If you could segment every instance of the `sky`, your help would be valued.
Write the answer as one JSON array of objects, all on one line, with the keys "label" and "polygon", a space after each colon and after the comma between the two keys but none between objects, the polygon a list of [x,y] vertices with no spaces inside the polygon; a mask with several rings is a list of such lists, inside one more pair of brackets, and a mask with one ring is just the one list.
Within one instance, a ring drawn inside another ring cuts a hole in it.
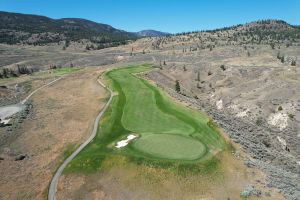
[{"label": "sky", "polygon": [[300,0],[0,0],[0,11],[15,12],[21,13],[42,15],[57,19],[62,18],[71,17],[88,19],[96,22],[108,24],[116,28],[128,31],[134,32],[147,29],[152,29],[172,33],[200,30],[206,30],[218,28],[255,21],[261,19],[280,19],[294,25],[300,25]]}]

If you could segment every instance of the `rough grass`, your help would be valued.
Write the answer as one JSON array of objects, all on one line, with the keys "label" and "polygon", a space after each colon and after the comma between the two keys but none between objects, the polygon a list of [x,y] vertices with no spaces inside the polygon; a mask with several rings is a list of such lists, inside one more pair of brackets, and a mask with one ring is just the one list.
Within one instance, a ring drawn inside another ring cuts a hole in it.
[{"label": "rough grass", "polygon": [[[113,70],[107,73],[106,76],[108,82],[113,91],[119,94],[113,98],[111,105],[105,114],[100,123],[97,136],[66,168],[66,172],[93,172],[99,170],[103,167],[103,162],[115,156],[126,156],[128,162],[170,169],[173,171],[184,171],[183,168],[189,169],[190,172],[210,171],[210,169],[216,169],[218,164],[215,160],[212,152],[220,152],[226,148],[226,143],[216,130],[207,124],[209,120],[205,115],[175,103],[159,89],[148,82],[136,76],[136,73],[142,72],[152,69],[144,65]],[[130,133],[138,133],[139,138],[127,146],[121,149],[113,148],[115,143]]]},{"label": "rough grass", "polygon": [[51,72],[55,74],[54,75],[60,76],[63,75],[75,72],[76,71],[80,70],[80,68],[72,67],[64,67],[66,68],[62,68],[52,69]]}]

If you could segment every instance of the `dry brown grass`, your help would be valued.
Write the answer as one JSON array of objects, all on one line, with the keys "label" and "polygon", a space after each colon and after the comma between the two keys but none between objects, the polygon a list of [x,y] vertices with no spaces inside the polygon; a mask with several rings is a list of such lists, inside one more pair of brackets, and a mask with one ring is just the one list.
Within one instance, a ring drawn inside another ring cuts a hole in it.
[{"label": "dry brown grass", "polygon": [[19,152],[26,153],[29,157],[22,161],[14,161],[13,157],[6,156],[4,161],[1,162],[0,169],[0,183],[1,199],[42,199],[47,189],[50,180],[61,159],[61,155],[65,149],[69,144],[80,144],[88,137],[96,115],[105,103],[105,99],[107,95],[104,89],[98,84],[96,80],[100,72],[98,68],[90,68],[67,76],[53,85],[45,88],[37,93],[32,97],[33,103],[33,108],[32,119],[27,119],[20,127],[17,131],[20,136],[8,146],[9,148]]}]

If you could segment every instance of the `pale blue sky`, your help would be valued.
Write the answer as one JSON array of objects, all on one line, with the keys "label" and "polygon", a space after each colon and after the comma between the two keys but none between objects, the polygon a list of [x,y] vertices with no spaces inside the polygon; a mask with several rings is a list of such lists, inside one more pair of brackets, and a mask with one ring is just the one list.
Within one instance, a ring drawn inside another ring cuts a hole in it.
[{"label": "pale blue sky", "polygon": [[43,15],[53,18],[73,17],[89,19],[97,22],[109,24],[114,27],[128,31],[137,31],[145,29],[153,29],[173,33],[178,32],[218,28],[253,21],[260,19],[281,19],[293,24],[300,25],[300,0],[205,0],[116,0],[37,0],[0,0],[0,10],[4,11]]}]

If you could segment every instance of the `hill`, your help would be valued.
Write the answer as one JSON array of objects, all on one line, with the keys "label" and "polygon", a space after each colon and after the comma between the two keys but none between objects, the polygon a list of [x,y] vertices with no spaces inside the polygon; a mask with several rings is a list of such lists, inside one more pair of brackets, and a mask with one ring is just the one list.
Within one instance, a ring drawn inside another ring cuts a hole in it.
[{"label": "hill", "polygon": [[136,33],[136,34],[141,37],[159,37],[171,35],[170,33],[162,32],[154,30],[143,30]]},{"label": "hill", "polygon": [[109,25],[98,23],[84,19],[74,18],[53,19],[43,16],[23,14],[16,13],[0,12],[0,43],[14,44],[18,43],[38,45],[63,41],[79,41],[85,39],[91,41],[89,42],[110,46],[127,43],[125,42],[129,40],[136,39],[137,37],[134,33],[130,33],[125,31],[119,30]]},{"label": "hill", "polygon": [[243,24],[211,30],[202,31],[186,32],[176,34],[169,37],[162,37],[157,39],[156,41],[152,42],[152,46],[156,49],[169,48],[180,42],[184,48],[183,51],[187,48],[191,51],[195,51],[198,49],[203,49],[208,48],[212,50],[216,46],[239,45],[267,44],[272,46],[272,48],[281,44],[288,46],[300,42],[300,26],[291,25],[284,21],[280,20],[273,20],[261,20],[249,23]]}]

